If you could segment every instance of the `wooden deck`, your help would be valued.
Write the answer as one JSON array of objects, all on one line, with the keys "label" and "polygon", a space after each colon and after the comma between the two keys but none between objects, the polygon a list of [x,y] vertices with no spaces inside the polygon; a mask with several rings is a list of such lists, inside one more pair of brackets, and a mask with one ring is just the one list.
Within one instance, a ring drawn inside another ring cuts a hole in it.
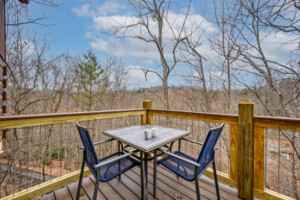
[{"label": "wooden deck", "polygon": [[[123,174],[120,180],[116,178],[108,182],[100,182],[98,195],[98,199],[104,200],[105,199],[111,200],[120,199],[137,200],[141,198],[140,185],[140,169],[136,167],[131,170]],[[177,179],[176,175],[172,173],[165,168],[159,166],[157,170],[158,171],[157,178],[157,199],[167,200],[170,199],[196,199],[195,187],[194,182],[189,182],[181,178]],[[62,200],[75,199],[78,183],[74,182],[60,189],[50,193],[40,198],[42,200]],[[201,199],[207,200],[208,199],[212,200],[216,199],[214,181],[202,175],[199,183],[200,187]],[[91,176],[84,179],[83,180],[81,192],[81,199],[84,200],[92,199],[94,187],[95,187],[95,178]],[[219,183],[220,188],[221,198],[231,200],[237,199],[237,190]],[[148,170],[148,199],[153,199],[152,195],[153,189],[153,166],[151,161]]]}]

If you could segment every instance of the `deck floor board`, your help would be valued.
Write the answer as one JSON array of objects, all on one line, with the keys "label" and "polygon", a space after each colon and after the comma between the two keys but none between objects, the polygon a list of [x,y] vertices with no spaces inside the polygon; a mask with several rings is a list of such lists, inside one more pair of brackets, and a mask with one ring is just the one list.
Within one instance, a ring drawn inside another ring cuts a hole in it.
[{"label": "deck floor board", "polygon": [[[194,193],[195,195],[196,189],[195,190],[194,180],[193,182],[187,181],[181,178],[178,178],[177,180],[176,174],[163,167],[158,167],[157,169],[157,178],[160,179],[162,178],[158,176],[166,177],[164,180],[167,178],[167,180],[171,179],[171,180],[176,182],[180,184],[177,185],[181,185],[186,187],[192,190]],[[200,180],[202,180],[201,176],[199,180],[199,184],[201,197],[203,196],[209,199],[212,199],[216,198],[216,191],[215,186],[210,184]],[[220,191],[221,199],[228,199],[232,200],[237,199],[239,198],[232,194],[231,195],[228,191],[227,193],[221,183],[219,183],[219,187]],[[153,169],[151,165],[149,167],[148,173],[150,172],[151,176]]]},{"label": "deck floor board", "polygon": [[[108,182],[100,182],[98,190],[98,195],[97,199],[106,200],[137,200],[141,198],[140,169],[136,167],[122,174],[121,180],[116,178]],[[157,199],[167,200],[180,199],[190,200],[196,198],[194,182],[187,181],[181,178],[177,178],[175,174],[163,167],[159,166],[157,172]],[[47,194],[40,198],[42,200],[71,200],[75,199],[78,181],[66,186],[48,194]],[[200,178],[199,181],[201,197],[202,200],[212,200],[216,199],[216,191],[214,186],[214,182],[207,178]],[[87,200],[92,199],[95,183],[95,178],[92,176],[83,179],[81,193],[81,200]],[[220,184],[220,188],[221,198],[224,200],[232,200],[230,199],[238,200],[237,192],[227,186]],[[148,173],[148,199],[153,200],[153,167],[149,162]]]},{"label": "deck floor board", "polygon": [[[139,197],[135,194],[128,188],[117,178],[115,178],[108,182],[112,188],[113,188],[117,191],[119,195],[126,199],[137,200],[139,200]],[[121,181],[122,179],[125,176],[121,176]]]},{"label": "deck floor board", "polygon": [[[78,184],[78,182],[74,182],[72,183],[67,186],[72,198],[75,199],[76,199]],[[81,200],[89,200],[89,197],[88,199],[87,195],[82,187],[81,186],[80,196]]]},{"label": "deck floor board", "polygon": [[[93,198],[93,196],[95,185],[90,178],[91,177],[86,177],[88,178],[83,179],[82,184],[82,186],[88,197],[91,199],[92,196]],[[98,190],[98,192],[97,199],[99,200],[101,199],[106,200],[107,198],[103,195],[103,191],[99,190],[101,191]]]},{"label": "deck floor board", "polygon": [[67,188],[68,187],[62,187],[64,188],[60,188],[59,190],[54,191],[55,200],[56,199],[58,200],[63,199],[72,199],[72,198]]}]

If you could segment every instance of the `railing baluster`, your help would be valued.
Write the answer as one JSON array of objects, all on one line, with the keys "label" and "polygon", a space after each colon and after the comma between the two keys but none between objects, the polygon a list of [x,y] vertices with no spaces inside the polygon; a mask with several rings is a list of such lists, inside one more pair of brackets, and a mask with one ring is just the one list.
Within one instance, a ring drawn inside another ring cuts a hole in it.
[{"label": "railing baluster", "polygon": [[27,154],[26,161],[27,159],[26,170],[27,168],[26,173],[26,186],[28,190],[29,187],[29,163],[30,157],[29,159],[30,155],[29,157],[30,152],[29,147],[29,138],[30,134],[29,132],[31,131],[27,131],[30,129],[28,128],[26,128],[26,133],[25,131],[26,137],[26,141],[27,151],[26,156]]},{"label": "railing baluster", "polygon": [[269,185],[268,187],[268,174],[269,176],[268,169],[268,158],[267,160],[268,156],[268,129],[266,129],[265,136],[265,185],[268,189]]},{"label": "railing baluster", "polygon": [[51,165],[52,159],[52,152],[53,148],[52,150],[53,145],[52,147],[53,144],[52,141],[53,143],[52,139],[53,141],[52,137],[53,133],[52,130],[53,126],[51,125],[50,124],[51,129],[49,130],[50,138],[50,150],[49,159],[50,173],[50,180],[52,180],[52,163]]},{"label": "railing baluster", "polygon": [[68,123],[69,125],[69,149],[68,164],[68,172],[72,171],[71,170],[71,163],[72,149],[72,123]]},{"label": "railing baluster", "polygon": [[222,138],[222,133],[221,133],[219,141],[218,140],[219,146],[219,152],[218,150],[219,158],[219,162],[218,167],[219,165],[218,169],[219,167],[219,171],[222,171],[222,165],[221,167],[222,163],[222,140],[223,136]]},{"label": "railing baluster", "polygon": [[64,124],[60,124],[60,129],[59,133],[60,131],[59,135],[60,133],[59,139],[60,137],[60,147],[58,149],[58,159],[60,162],[60,177],[62,173],[62,160],[61,156],[62,148],[62,136],[63,138],[62,131],[62,125]]},{"label": "railing baluster", "polygon": [[[292,178],[293,183],[292,183],[293,185],[293,189],[291,190],[293,190],[292,194],[292,198],[295,198],[296,194],[295,195],[296,190],[295,177],[295,149],[292,145],[293,153],[292,151],[293,161],[292,168],[293,180]],[[293,131],[293,137],[292,141],[294,145],[295,143],[295,131]]]},{"label": "railing baluster", "polygon": [[277,184],[278,193],[280,193],[280,144],[281,140],[280,142],[281,139],[280,134],[280,130],[278,130],[278,138],[279,136],[278,143],[278,168],[277,166],[278,172],[278,186]]},{"label": "railing baluster", "polygon": [[[191,129],[192,132],[192,140],[195,140],[194,135],[194,121],[192,118],[191,122],[192,120],[192,126],[191,124],[192,130]],[[194,158],[194,144],[192,144],[192,151],[191,149],[192,154],[191,154]]]},{"label": "railing baluster", "polygon": [[12,130],[15,132],[15,139],[13,140],[14,142],[13,149],[14,149],[13,153],[14,151],[13,156],[13,164],[12,177],[13,191],[13,195],[15,192],[15,182],[14,178],[15,174],[15,163],[16,159],[17,147],[17,143],[16,145],[17,137],[16,139],[17,135],[17,130],[16,128]]},{"label": "railing baluster", "polygon": [[40,147],[39,145],[40,154],[39,163],[40,167],[39,180],[39,185],[41,184],[41,180],[42,168],[42,158],[43,160],[42,156],[43,158],[42,151],[42,127],[40,124],[39,128],[40,126],[39,137],[39,141],[40,145],[39,143]]}]

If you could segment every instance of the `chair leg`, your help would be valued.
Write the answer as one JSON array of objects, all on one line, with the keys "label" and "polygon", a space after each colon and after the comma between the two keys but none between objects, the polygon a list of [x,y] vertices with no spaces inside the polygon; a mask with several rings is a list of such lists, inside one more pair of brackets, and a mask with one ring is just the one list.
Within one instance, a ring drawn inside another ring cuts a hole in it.
[{"label": "chair leg", "polygon": [[215,161],[212,162],[213,166],[214,175],[215,183],[216,191],[217,195],[217,199],[220,200],[220,196],[218,184],[217,175],[216,170]]},{"label": "chair leg", "polygon": [[[119,153],[121,149],[120,145],[121,146],[120,142],[118,142],[118,151]],[[120,172],[120,159],[118,162],[118,169]],[[121,175],[118,176],[119,180],[121,180]]]},{"label": "chair leg", "polygon": [[100,171],[97,171],[96,182],[94,190],[93,199],[94,200],[98,199],[97,198],[98,189],[100,180]]},{"label": "chair leg", "polygon": [[143,166],[144,168],[143,163],[144,165],[143,160],[143,153],[144,152],[140,151],[140,167],[141,181],[141,199],[144,199],[144,186],[145,188],[144,183],[144,175]]},{"label": "chair leg", "polygon": [[86,162],[82,161],[82,165],[81,170],[80,177],[78,185],[77,193],[76,198],[76,200],[79,200],[80,192],[82,181],[84,169],[84,165],[85,163]]},{"label": "chair leg", "polygon": [[155,200],[156,196],[156,175],[157,171],[156,173],[157,163],[157,150],[154,150],[154,161],[153,176],[153,197]]},{"label": "chair leg", "polygon": [[[178,144],[178,150],[180,153],[181,147],[181,139],[179,139]],[[179,171],[179,160],[177,159],[178,160],[177,163],[177,171]],[[177,176],[176,174],[178,180],[179,176],[177,173]]]},{"label": "chair leg", "polygon": [[200,200],[201,199],[200,194],[199,182],[198,177],[195,178],[195,182],[196,192],[197,200]]},{"label": "chair leg", "polygon": [[146,153],[144,153],[144,163],[145,177],[145,187],[148,187],[148,166],[147,168],[148,164],[148,154]]}]

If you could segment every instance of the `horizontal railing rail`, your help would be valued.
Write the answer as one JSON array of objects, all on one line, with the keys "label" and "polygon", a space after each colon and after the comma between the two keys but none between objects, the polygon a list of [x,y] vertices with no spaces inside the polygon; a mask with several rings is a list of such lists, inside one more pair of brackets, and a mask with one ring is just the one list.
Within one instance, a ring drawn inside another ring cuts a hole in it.
[{"label": "horizontal railing rail", "polygon": [[268,128],[279,129],[283,129],[296,131],[300,131],[300,118],[293,118],[275,117],[256,116],[254,116],[254,126],[259,127]]},{"label": "horizontal railing rail", "polygon": [[27,127],[43,125],[54,124],[65,123],[70,122],[81,121],[101,119],[106,119],[111,118],[131,116],[141,115],[145,115],[146,111],[145,109],[129,109],[127,110],[123,110],[101,111],[82,112],[72,113],[67,113],[45,114],[30,115],[12,116],[8,116],[0,117],[0,130],[4,130],[10,128],[14,128]]},{"label": "horizontal railing rail", "polygon": [[157,115],[164,116],[181,118],[208,121],[222,123],[222,122],[230,124],[237,124],[238,122],[238,115],[222,114],[213,113],[193,112],[182,111],[172,110],[152,109],[149,109],[148,111],[150,115]]}]

